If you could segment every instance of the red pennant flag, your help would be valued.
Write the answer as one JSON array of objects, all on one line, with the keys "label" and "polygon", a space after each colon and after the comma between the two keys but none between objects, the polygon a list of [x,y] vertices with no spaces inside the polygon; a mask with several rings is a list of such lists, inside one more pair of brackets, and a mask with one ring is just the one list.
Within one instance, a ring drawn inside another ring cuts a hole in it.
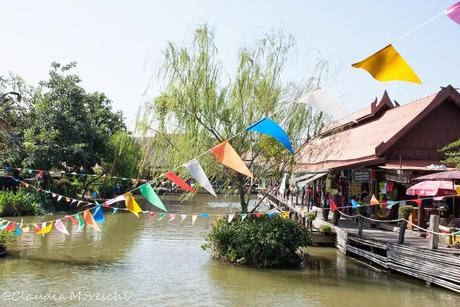
[{"label": "red pennant flag", "polygon": [[419,207],[421,207],[422,203],[422,200],[420,199],[417,199],[413,200],[417,205]]},{"label": "red pennant flag", "polygon": [[197,191],[189,185],[174,173],[175,172],[169,171],[164,176],[171,181],[184,190],[187,191],[194,193],[198,192]]},{"label": "red pennant flag", "polygon": [[331,198],[330,201],[330,209],[333,213],[334,212],[337,210],[337,207],[333,198]]},{"label": "red pennant flag", "polygon": [[16,223],[11,223],[7,225],[3,231],[12,231],[16,229]]},{"label": "red pennant flag", "polygon": [[259,212],[258,211],[255,215],[256,217],[260,217],[262,214]]},{"label": "red pennant flag", "polygon": [[35,224],[34,226],[34,230],[36,234],[41,230],[41,226],[39,224]]},{"label": "red pennant flag", "polygon": [[73,225],[79,225],[79,221],[72,216],[67,216],[72,222]]}]

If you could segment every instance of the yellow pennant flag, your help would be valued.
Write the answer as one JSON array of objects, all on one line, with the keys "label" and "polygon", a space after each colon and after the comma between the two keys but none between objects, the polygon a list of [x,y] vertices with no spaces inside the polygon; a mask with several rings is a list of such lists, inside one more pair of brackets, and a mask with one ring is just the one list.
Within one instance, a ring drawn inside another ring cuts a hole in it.
[{"label": "yellow pennant flag", "polygon": [[53,225],[53,224],[51,221],[47,226],[42,228],[42,229],[35,234],[39,235],[41,234],[43,235],[47,233],[51,232]]},{"label": "yellow pennant flag", "polygon": [[138,217],[139,217],[138,213],[141,212],[142,212],[142,210],[135,200],[131,193],[129,192],[124,194],[125,198],[125,204],[127,209]]},{"label": "yellow pennant flag", "polygon": [[353,67],[363,69],[367,71],[376,79],[380,81],[393,81],[395,80],[411,82],[421,84],[422,82],[408,64],[401,56],[391,44],[358,63],[352,64]]},{"label": "yellow pennant flag", "polygon": [[254,178],[250,170],[249,170],[244,162],[233,148],[228,141],[225,141],[211,149],[212,154],[214,155],[217,161],[234,170],[249,177]]},{"label": "yellow pennant flag", "polygon": [[281,217],[284,219],[287,219],[289,216],[289,211],[282,211]]}]

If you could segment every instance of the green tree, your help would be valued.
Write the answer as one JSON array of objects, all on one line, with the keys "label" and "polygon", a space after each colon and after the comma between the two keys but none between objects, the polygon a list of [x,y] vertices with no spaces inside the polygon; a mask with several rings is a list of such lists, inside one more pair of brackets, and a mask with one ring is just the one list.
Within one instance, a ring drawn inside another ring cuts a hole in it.
[{"label": "green tree", "polygon": [[442,161],[450,165],[454,165],[455,167],[460,168],[460,139],[456,141],[449,144],[440,150],[445,154],[445,159],[446,160]]},{"label": "green tree", "polygon": [[[165,80],[164,91],[151,103],[147,104],[139,119],[138,132],[144,136],[143,147],[143,167],[150,167],[153,177],[166,170],[177,166],[236,134],[265,116],[275,113],[272,118],[281,124],[290,137],[294,147],[299,148],[323,125],[325,118],[302,104],[288,104],[303,94],[319,85],[325,62],[320,62],[318,71],[303,84],[296,84],[285,80],[283,73],[286,67],[289,53],[295,44],[293,37],[279,33],[272,33],[262,38],[252,47],[240,48],[235,74],[231,76],[226,75],[226,71],[219,60],[213,34],[206,26],[195,30],[192,45],[182,47],[170,42],[164,51],[163,65],[158,78]],[[247,211],[250,195],[261,178],[279,178],[283,170],[294,163],[294,158],[282,146],[272,139],[249,133],[244,133],[232,139],[231,144],[243,158],[256,177],[252,180],[218,165],[210,154],[200,157],[200,161],[211,180],[236,189],[240,197],[242,211]],[[183,169],[177,169],[182,175],[187,176]]]},{"label": "green tree", "polygon": [[63,66],[58,63],[53,63],[49,75],[49,80],[40,82],[41,87],[30,107],[30,113],[28,117],[28,125],[24,132],[24,145],[26,156],[24,166],[47,169],[59,166],[63,163],[86,169],[102,161],[108,155],[109,141],[116,132],[126,130],[121,112],[113,112],[111,101],[101,92],[88,93],[80,84],[81,80],[78,76],[69,72],[77,65],[73,63]]}]

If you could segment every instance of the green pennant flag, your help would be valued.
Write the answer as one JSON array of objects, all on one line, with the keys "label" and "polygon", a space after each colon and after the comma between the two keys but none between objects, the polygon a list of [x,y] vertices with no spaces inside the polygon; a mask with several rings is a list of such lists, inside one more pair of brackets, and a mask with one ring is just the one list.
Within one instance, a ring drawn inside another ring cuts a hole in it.
[{"label": "green pennant flag", "polygon": [[79,232],[84,228],[85,224],[83,220],[80,215],[81,214],[74,214],[73,216],[79,223],[79,227],[77,231],[78,232]]},{"label": "green pennant flag", "polygon": [[153,205],[167,212],[167,210],[164,205],[163,203],[154,190],[151,186],[151,185],[147,183],[145,184],[144,184],[139,187],[140,191],[144,198]]},{"label": "green pennant flag", "polygon": [[243,220],[249,215],[247,214],[241,214],[241,221],[245,221]]}]

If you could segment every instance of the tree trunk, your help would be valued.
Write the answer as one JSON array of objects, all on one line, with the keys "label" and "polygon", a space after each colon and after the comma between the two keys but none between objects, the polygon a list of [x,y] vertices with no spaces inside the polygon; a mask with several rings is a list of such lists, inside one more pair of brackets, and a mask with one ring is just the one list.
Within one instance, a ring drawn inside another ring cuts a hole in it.
[{"label": "tree trunk", "polygon": [[406,219],[404,219],[401,224],[399,234],[398,243],[400,244],[404,244],[404,240],[405,232],[407,227],[407,223]]}]

